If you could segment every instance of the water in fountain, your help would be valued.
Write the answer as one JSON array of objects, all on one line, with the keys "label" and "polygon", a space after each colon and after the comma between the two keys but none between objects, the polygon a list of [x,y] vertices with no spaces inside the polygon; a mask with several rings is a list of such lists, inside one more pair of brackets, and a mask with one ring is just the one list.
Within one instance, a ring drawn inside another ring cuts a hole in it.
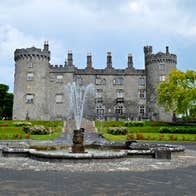
[{"label": "water in fountain", "polygon": [[93,92],[94,91],[94,87],[93,84],[90,84],[86,86],[79,85],[78,83],[74,82],[73,83],[69,83],[66,87],[66,93],[68,90],[68,94],[70,103],[70,111],[73,115],[74,116],[75,124],[77,130],[81,128],[80,127],[83,115],[84,107],[85,102],[87,98],[87,95]]}]

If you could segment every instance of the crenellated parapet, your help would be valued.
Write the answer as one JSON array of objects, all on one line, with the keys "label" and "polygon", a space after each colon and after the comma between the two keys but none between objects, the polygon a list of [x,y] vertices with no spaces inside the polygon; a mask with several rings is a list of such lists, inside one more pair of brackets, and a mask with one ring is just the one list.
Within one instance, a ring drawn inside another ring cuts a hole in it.
[{"label": "crenellated parapet", "polygon": [[166,51],[165,53],[161,52],[156,53],[158,54],[153,54],[152,51],[152,46],[146,46],[144,47],[145,59],[145,65],[147,65],[155,63],[162,63],[177,64],[177,56],[174,54],[169,53],[169,49],[170,48],[166,47]]},{"label": "crenellated parapet", "polygon": [[16,49],[14,53],[14,57],[15,61],[19,60],[20,59],[25,59],[30,60],[35,59],[44,60],[48,60],[49,62],[50,58],[50,51],[45,49],[42,50],[34,47],[30,47],[32,48],[20,49]]}]

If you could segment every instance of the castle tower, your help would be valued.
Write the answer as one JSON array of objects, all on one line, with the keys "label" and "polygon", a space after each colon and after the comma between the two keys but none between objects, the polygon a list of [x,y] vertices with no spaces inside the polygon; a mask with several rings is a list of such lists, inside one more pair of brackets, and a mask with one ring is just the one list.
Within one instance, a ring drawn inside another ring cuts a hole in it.
[{"label": "castle tower", "polygon": [[169,112],[167,113],[164,112],[164,109],[157,106],[157,96],[156,92],[158,84],[166,79],[171,71],[172,70],[176,68],[177,60],[177,58],[175,54],[170,54],[169,49],[169,47],[166,47],[166,53],[160,52],[156,54],[153,54],[152,47],[153,46],[145,46],[144,49],[145,62],[146,78],[146,102],[147,108],[146,108],[148,115],[149,118],[153,120],[171,121],[172,119],[172,113]]},{"label": "castle tower", "polygon": [[43,50],[33,47],[25,49],[16,49],[14,54],[15,64],[14,90],[14,98],[13,115],[13,119],[48,119],[49,117],[47,106],[47,100],[48,96],[47,87],[47,77],[48,73],[50,56],[49,45],[47,41],[44,44],[44,48]]}]

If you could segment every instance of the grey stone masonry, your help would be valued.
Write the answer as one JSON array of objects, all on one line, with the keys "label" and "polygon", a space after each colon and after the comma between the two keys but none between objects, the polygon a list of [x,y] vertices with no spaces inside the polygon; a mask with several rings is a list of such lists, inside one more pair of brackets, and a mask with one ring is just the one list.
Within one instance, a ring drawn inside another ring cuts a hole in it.
[{"label": "grey stone masonry", "polygon": [[133,59],[132,54],[128,54],[127,61],[127,66],[123,69],[114,69],[111,52],[107,52],[106,63],[105,69],[97,69],[93,67],[93,62],[91,53],[87,53],[87,60],[86,67],[82,69],[77,68],[74,64],[74,58],[71,50],[68,51],[67,61],[62,65],[54,65],[50,64],[50,54],[48,42],[44,42],[44,49],[39,49],[34,47],[23,49],[16,49],[14,54],[15,64],[14,93],[13,119],[41,119],[45,120],[56,119],[68,119],[72,118],[69,106],[69,96],[64,87],[69,83],[75,81],[81,85],[94,84],[95,88],[95,93],[88,97],[84,109],[84,117],[88,119],[117,119],[140,120],[144,119],[172,121],[172,111],[167,113],[161,108],[157,106],[157,100],[156,89],[158,84],[162,81],[166,79],[170,71],[176,68],[177,60],[176,55],[170,53],[168,46],[165,53],[161,52],[153,55],[152,46],[144,46],[145,69],[136,69],[133,64]]}]

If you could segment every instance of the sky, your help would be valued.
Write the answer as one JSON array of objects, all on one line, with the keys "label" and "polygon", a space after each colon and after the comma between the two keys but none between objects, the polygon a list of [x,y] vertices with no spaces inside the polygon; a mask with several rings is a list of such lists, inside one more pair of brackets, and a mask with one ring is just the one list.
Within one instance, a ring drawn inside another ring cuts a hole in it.
[{"label": "sky", "polygon": [[144,69],[144,61],[143,46],[152,44],[154,53],[165,51],[165,47],[169,46],[170,52],[176,54],[178,58],[177,68],[183,71],[191,69],[196,70],[196,0],[95,0],[0,0],[0,83],[6,84],[10,86],[10,92],[13,92],[15,63],[14,60],[14,50],[17,48],[25,48],[34,46],[39,48],[43,48],[43,42],[48,39],[51,53],[51,64],[64,64],[68,49],[72,49],[73,53],[74,63],[77,67],[82,68],[86,67],[86,56],[89,51],[93,56],[93,66],[96,68],[104,68],[106,65],[106,55],[107,51],[112,51],[113,65],[116,68],[125,68],[127,64],[127,54],[132,52],[135,69]]}]

